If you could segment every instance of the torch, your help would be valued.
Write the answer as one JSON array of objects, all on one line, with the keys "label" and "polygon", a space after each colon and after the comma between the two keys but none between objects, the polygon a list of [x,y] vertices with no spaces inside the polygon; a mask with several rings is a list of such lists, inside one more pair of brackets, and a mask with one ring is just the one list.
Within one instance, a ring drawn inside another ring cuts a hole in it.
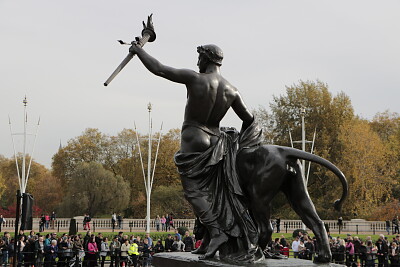
[{"label": "torch", "polygon": [[[139,45],[142,47],[148,42],[153,42],[156,38],[156,36],[152,20],[152,14],[148,17],[147,21],[147,25],[143,20],[143,25],[144,29],[142,31],[142,37],[136,37],[135,40],[130,43],[127,43],[121,40],[118,40],[119,43],[123,45]],[[130,52],[120,64],[106,81],[103,86],[107,86],[115,77],[126,65],[135,55],[135,54]]]}]

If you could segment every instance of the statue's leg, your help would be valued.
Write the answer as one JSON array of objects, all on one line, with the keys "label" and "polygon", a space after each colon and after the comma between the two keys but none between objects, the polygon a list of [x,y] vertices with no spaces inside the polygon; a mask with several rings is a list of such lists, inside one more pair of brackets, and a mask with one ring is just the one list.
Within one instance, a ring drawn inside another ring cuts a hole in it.
[{"label": "statue's leg", "polygon": [[[221,245],[228,241],[228,236],[221,230],[210,225],[203,224],[204,227],[206,227],[208,234],[207,238],[205,240],[203,239],[204,244],[201,250],[197,251],[197,254],[205,254],[199,256],[199,259],[206,259],[213,258],[216,252],[217,252]],[[211,205],[209,198],[195,196],[191,197],[190,194],[185,194],[186,198],[192,206],[196,214],[202,214],[203,217],[212,216],[210,209]]]},{"label": "statue's leg", "polygon": [[272,200],[279,191],[284,181],[284,178],[287,172],[285,159],[283,158],[281,153],[274,147],[266,146],[261,146],[256,148],[244,149],[238,154],[236,163],[239,175],[245,184],[247,194],[251,202],[250,207],[251,213],[258,227],[259,234],[258,245],[264,250],[271,240],[272,233],[273,231],[270,219],[271,212],[270,204]]},{"label": "statue's leg", "polygon": [[207,252],[208,246],[210,242],[210,236],[207,229],[206,228],[202,241],[201,246],[191,252],[193,254],[205,254]]},{"label": "statue's leg", "polygon": [[252,210],[252,214],[257,225],[258,226],[259,236],[258,244],[263,251],[271,240],[271,238],[273,231],[273,229],[270,220],[270,206],[264,204],[268,202],[260,201],[253,201],[251,209]]},{"label": "statue's leg", "polygon": [[328,237],[324,225],[322,221],[319,217],[317,213],[313,203],[308,194],[300,169],[297,164],[296,170],[296,174],[291,176],[286,179],[288,181],[282,188],[285,194],[291,205],[295,211],[301,218],[304,223],[308,228],[312,230],[317,239],[319,251],[318,255],[315,259],[315,261],[320,262],[330,262],[332,257],[329,245]]},{"label": "statue's leg", "polygon": [[250,209],[253,217],[258,227],[259,235],[258,245],[264,250],[271,239],[273,229],[270,220],[270,204],[275,195],[279,192],[285,177],[287,171],[286,168],[285,161],[275,147],[265,146],[254,148],[244,149],[237,155],[237,168],[241,179],[245,182],[244,186],[251,203]]},{"label": "statue's leg", "polygon": [[211,238],[207,251],[204,255],[200,255],[198,259],[210,259],[214,257],[216,252],[217,252],[221,245],[228,241],[228,236],[223,232],[219,229],[212,227],[207,227]]}]

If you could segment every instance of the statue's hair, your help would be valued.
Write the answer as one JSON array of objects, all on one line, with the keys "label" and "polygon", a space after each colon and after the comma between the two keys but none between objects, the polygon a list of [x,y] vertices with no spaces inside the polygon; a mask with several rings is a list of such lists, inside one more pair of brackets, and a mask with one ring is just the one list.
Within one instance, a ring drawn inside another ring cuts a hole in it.
[{"label": "statue's hair", "polygon": [[222,48],[221,50],[218,46],[211,44],[207,45],[205,45],[197,47],[197,52],[200,54],[204,55],[212,62],[219,66],[223,65],[222,64],[223,56]]}]

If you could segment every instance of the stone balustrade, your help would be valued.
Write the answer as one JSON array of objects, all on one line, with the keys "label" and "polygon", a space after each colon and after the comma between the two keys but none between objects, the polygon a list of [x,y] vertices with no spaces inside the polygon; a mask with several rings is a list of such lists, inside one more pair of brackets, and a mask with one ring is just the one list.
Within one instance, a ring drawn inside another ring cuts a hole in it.
[{"label": "stone balustrade", "polygon": [[[368,221],[361,219],[354,219],[349,221],[343,221],[343,226],[341,230],[342,233],[352,233],[356,234],[360,233],[371,234],[375,234],[386,233],[386,226],[385,221]],[[146,219],[136,219],[124,218],[122,224],[122,230],[132,232],[141,231],[145,231],[146,223]],[[90,223],[92,231],[112,231],[112,224],[111,219],[97,218],[92,218]],[[300,220],[285,220],[281,219],[280,230],[283,233],[287,232],[289,233],[296,229],[300,229],[304,226]],[[58,218],[54,225],[54,230],[52,228],[50,223],[48,230],[47,228],[44,232],[53,231],[68,231],[70,223],[70,218]],[[193,219],[174,219],[174,227],[186,227],[191,230],[194,228],[195,220]],[[331,233],[339,233],[339,226],[336,220],[325,220],[324,222]],[[6,222],[2,226],[2,231],[13,231],[15,224],[15,218],[6,218]],[[83,217],[75,217],[78,231],[83,231]],[[33,218],[33,230],[38,231],[40,218]],[[150,223],[151,231],[156,230],[156,225],[153,218]],[[119,227],[115,227],[114,231],[119,231]],[[389,232],[393,232],[391,228]]]}]

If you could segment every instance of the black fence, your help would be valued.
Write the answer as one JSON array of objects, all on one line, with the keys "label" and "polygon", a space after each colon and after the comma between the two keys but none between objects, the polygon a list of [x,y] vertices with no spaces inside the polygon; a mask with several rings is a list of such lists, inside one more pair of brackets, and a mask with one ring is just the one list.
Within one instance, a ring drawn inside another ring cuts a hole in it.
[{"label": "black fence", "polygon": [[[22,251],[17,254],[16,265],[19,266],[51,267],[49,266],[65,267],[84,266],[88,267],[95,266],[106,266],[125,267],[134,266],[135,261],[138,266],[151,266],[152,259],[152,255],[148,256],[138,255],[136,259],[131,255],[127,256],[122,256],[118,253],[111,255],[108,252],[107,256],[102,257],[99,252],[81,251],[55,252],[51,254],[51,251],[43,253],[28,252]],[[386,254],[380,254],[376,253],[368,254],[350,254],[347,252],[338,252],[332,251],[332,263],[340,264],[344,264],[348,266],[382,266],[399,266],[399,256],[393,257]],[[295,252],[291,250],[283,250],[273,252],[287,257],[313,261],[315,256],[315,252],[305,251]],[[3,251],[0,260],[2,266],[13,266],[14,260],[11,253],[6,258],[4,253],[9,254]]]},{"label": "black fence", "polygon": [[82,251],[70,251],[66,252],[64,251],[52,252],[50,249],[49,252],[42,253],[21,251],[17,253],[17,258],[14,259],[12,252],[1,251],[0,260],[1,266],[13,266],[15,260],[16,261],[16,266],[49,267],[55,266],[60,267],[75,267],[83,266],[87,267],[96,266],[113,266],[117,267],[121,266],[134,266],[134,262],[138,266],[151,266],[152,259],[151,255],[147,256],[140,254],[136,256],[131,255],[125,256],[121,256],[120,253],[114,254],[113,256],[108,253],[107,256],[100,256],[100,252]]}]

